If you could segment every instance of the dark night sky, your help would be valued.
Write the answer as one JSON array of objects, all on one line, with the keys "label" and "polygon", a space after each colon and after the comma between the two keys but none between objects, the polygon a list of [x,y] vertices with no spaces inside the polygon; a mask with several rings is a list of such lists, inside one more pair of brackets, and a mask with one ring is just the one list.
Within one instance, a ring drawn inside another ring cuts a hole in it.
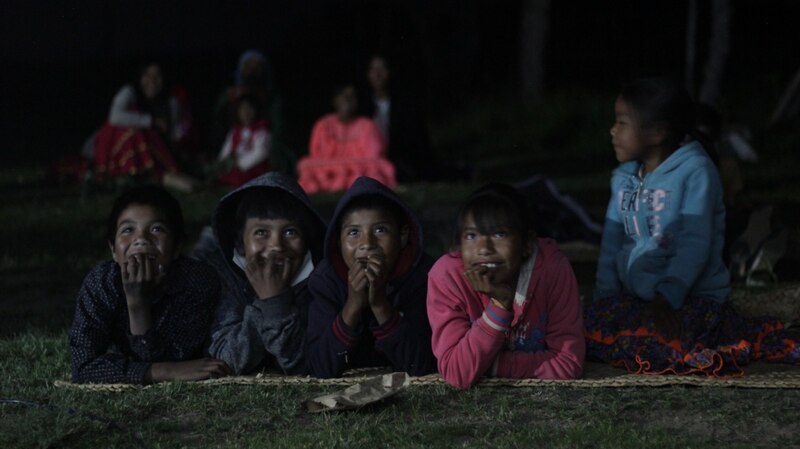
[{"label": "dark night sky", "polygon": [[[287,120],[293,121],[298,142],[315,117],[328,108],[328,91],[334,83],[354,78],[362,82],[365,60],[376,50],[392,56],[396,75],[424,100],[435,119],[446,115],[449,108],[465,106],[474,95],[511,92],[517,82],[521,1],[465,1],[295,0],[247,2],[103,1],[44,1],[6,0],[0,6],[0,50],[4,68],[0,82],[3,101],[0,116],[4,137],[3,164],[45,162],[57,155],[76,151],[85,137],[103,120],[113,93],[131,79],[138,65],[153,58],[163,63],[168,79],[189,89],[196,117],[202,126],[219,91],[230,82],[238,54],[246,48],[259,48],[270,55],[286,106]],[[623,1],[552,1],[545,73],[547,89],[613,90],[621,80],[640,73],[683,73],[684,42],[687,1]],[[786,84],[799,66],[797,22],[800,17],[800,1],[734,1],[733,38],[727,85],[771,83]]]}]

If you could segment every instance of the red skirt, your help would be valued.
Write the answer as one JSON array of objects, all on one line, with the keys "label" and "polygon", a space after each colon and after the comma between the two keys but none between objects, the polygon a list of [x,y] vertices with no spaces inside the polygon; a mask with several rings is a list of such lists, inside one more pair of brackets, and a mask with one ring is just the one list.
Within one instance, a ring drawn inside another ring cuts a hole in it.
[{"label": "red skirt", "polygon": [[256,177],[269,171],[270,167],[270,163],[265,161],[249,169],[244,171],[236,167],[225,173],[224,173],[218,177],[218,182],[222,185],[233,187],[237,187]]},{"label": "red skirt", "polygon": [[99,181],[118,176],[145,176],[160,179],[165,173],[177,171],[177,164],[160,136],[155,130],[119,127],[105,123],[96,136],[94,169]]},{"label": "red skirt", "polygon": [[308,194],[324,191],[332,192],[346,190],[359,176],[367,176],[375,179],[390,188],[395,188],[397,184],[395,173],[395,168],[388,160],[376,158],[352,159],[315,159],[308,157],[299,161],[298,166],[299,177],[298,182]]}]

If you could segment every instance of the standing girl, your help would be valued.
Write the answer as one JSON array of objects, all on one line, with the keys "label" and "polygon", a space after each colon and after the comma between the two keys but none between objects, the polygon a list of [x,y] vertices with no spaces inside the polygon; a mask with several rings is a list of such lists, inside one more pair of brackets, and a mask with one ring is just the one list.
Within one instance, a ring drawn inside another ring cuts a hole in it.
[{"label": "standing girl", "polygon": [[521,195],[509,185],[490,184],[473,193],[462,208],[457,219],[456,234],[457,250],[441,257],[429,272],[427,306],[432,332],[433,351],[438,360],[439,372],[448,383],[459,388],[466,388],[478,382],[481,377],[574,379],[582,374],[585,350],[582,319],[576,279],[567,258],[559,251],[554,241],[535,237],[531,216]]},{"label": "standing girl", "polygon": [[756,357],[796,361],[800,356],[784,343],[781,323],[749,320],[737,315],[727,301],[730,293],[729,274],[722,260],[725,212],[720,181],[716,168],[701,144],[687,137],[693,123],[693,103],[683,88],[667,79],[655,78],[636,81],[624,87],[615,104],[616,122],[610,131],[616,156],[621,165],[614,171],[611,183],[612,194],[607,212],[598,264],[596,289],[593,301],[586,310],[587,351],[590,357],[614,363],[640,373],[679,373],[703,372],[708,374],[739,373],[737,365]]}]

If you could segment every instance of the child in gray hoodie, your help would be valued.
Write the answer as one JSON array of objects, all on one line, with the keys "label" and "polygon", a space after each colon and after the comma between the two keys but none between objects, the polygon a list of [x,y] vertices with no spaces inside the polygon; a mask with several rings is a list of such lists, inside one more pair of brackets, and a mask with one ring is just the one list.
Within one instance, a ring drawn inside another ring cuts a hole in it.
[{"label": "child in gray hoodie", "polygon": [[222,293],[211,331],[210,354],[226,362],[235,374],[246,374],[277,367],[286,374],[305,374],[304,346],[309,295],[306,285],[307,278],[320,258],[325,227],[323,220],[313,208],[306,194],[293,179],[281,173],[271,172],[250,181],[221,199],[213,216],[213,237],[207,233],[195,249],[194,256],[215,266],[222,280]]}]

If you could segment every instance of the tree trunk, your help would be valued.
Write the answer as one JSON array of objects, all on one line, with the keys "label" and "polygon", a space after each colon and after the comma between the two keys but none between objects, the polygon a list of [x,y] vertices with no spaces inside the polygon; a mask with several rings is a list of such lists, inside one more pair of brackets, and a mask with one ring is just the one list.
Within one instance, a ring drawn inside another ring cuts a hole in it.
[{"label": "tree trunk", "polygon": [[720,95],[722,78],[724,73],[727,57],[730,50],[730,31],[732,20],[733,10],[731,0],[713,0],[711,13],[712,21],[712,26],[709,44],[709,55],[704,70],[704,81],[699,94],[699,101],[712,106],[716,106]]},{"label": "tree trunk", "polygon": [[696,86],[695,74],[696,52],[698,7],[697,0],[689,0],[688,9],[686,39],[685,83],[687,89],[694,97]]},{"label": "tree trunk", "polygon": [[523,0],[520,40],[520,70],[522,93],[526,105],[533,105],[540,101],[544,92],[544,54],[548,33],[550,0]]}]

